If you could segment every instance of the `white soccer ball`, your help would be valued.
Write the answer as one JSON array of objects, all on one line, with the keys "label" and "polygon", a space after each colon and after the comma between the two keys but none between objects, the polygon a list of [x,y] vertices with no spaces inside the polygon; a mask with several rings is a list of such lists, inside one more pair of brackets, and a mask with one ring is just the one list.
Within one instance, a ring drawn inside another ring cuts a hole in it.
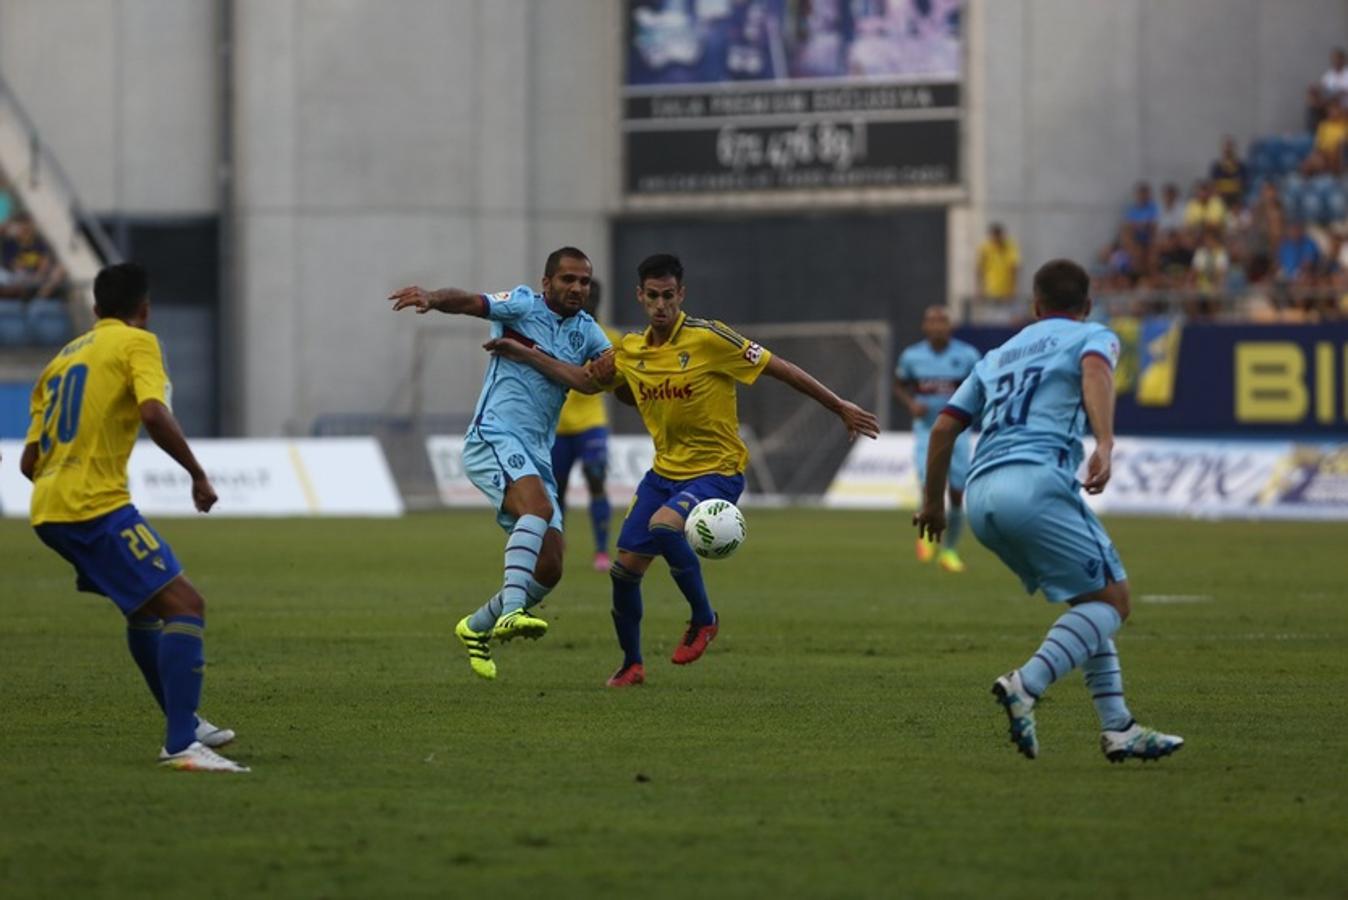
[{"label": "white soccer ball", "polygon": [[717,499],[708,499],[697,504],[688,515],[685,526],[687,540],[698,555],[710,559],[724,559],[733,554],[745,540],[747,533],[744,517],[738,508],[728,501]]}]

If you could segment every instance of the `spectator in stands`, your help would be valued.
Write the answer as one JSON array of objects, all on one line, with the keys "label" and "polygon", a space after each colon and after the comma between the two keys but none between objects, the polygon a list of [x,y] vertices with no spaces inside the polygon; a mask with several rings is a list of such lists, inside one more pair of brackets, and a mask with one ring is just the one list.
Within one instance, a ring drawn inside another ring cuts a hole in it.
[{"label": "spectator in stands", "polygon": [[1008,237],[1002,224],[994,222],[989,226],[987,238],[978,249],[975,278],[979,299],[1008,305],[1016,295],[1020,261],[1018,249],[1013,241]]},{"label": "spectator in stands", "polygon": [[1348,57],[1343,48],[1335,48],[1331,53],[1330,66],[1318,82],[1309,86],[1307,93],[1306,114],[1307,130],[1314,133],[1320,124],[1326,117],[1331,104],[1348,96]]},{"label": "spectator in stands", "polygon": [[0,234],[4,233],[5,227],[16,211],[16,201],[11,188],[3,172],[0,172]]},{"label": "spectator in stands", "polygon": [[1211,164],[1210,177],[1215,194],[1229,207],[1235,201],[1244,199],[1248,181],[1247,168],[1239,156],[1235,139],[1229,136],[1223,139],[1221,156]]},{"label": "spectator in stands", "polygon": [[1134,202],[1125,209],[1125,223],[1131,233],[1132,241],[1141,248],[1146,249],[1152,246],[1158,225],[1159,209],[1153,198],[1150,185],[1146,182],[1139,182],[1135,185]]},{"label": "spectator in stands", "polygon": [[1315,133],[1315,151],[1324,157],[1324,168],[1327,173],[1338,174],[1343,170],[1345,144],[1348,140],[1348,110],[1344,107],[1348,99],[1340,99],[1329,104],[1326,117],[1320,124]]},{"label": "spectator in stands", "polygon": [[1230,257],[1223,243],[1221,233],[1218,229],[1210,227],[1204,230],[1201,244],[1194,252],[1191,263],[1189,284],[1192,289],[1207,294],[1219,293],[1224,289],[1230,264]]},{"label": "spectator in stands", "polygon": [[1214,192],[1210,183],[1206,181],[1200,181],[1195,184],[1194,193],[1185,209],[1185,227],[1197,234],[1207,227],[1223,227],[1225,223],[1226,211],[1224,203]]},{"label": "spectator in stands", "polygon": [[1174,182],[1167,182],[1162,189],[1161,201],[1158,211],[1158,229],[1161,233],[1182,231],[1185,224],[1185,212],[1184,205],[1181,201],[1179,188]]},{"label": "spectator in stands", "polygon": [[1289,224],[1278,249],[1278,277],[1280,281],[1290,284],[1307,283],[1313,278],[1320,262],[1320,250],[1314,240],[1308,235],[1302,222],[1294,219]]},{"label": "spectator in stands", "polygon": [[1183,285],[1189,277],[1194,251],[1182,230],[1170,230],[1162,233],[1158,239],[1155,268],[1159,287],[1165,287]]},{"label": "spectator in stands", "polygon": [[7,271],[11,279],[10,287],[17,285],[22,295],[28,298],[44,298],[56,296],[64,287],[65,275],[63,267],[59,265],[28,214],[21,213],[15,217],[9,232],[0,242],[0,267]]}]

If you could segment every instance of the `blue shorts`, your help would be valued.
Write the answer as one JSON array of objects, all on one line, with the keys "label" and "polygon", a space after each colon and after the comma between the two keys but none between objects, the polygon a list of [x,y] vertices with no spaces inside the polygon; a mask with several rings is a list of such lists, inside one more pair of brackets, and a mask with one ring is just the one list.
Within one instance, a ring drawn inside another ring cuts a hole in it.
[{"label": "blue shorts", "polygon": [[1102,589],[1107,583],[1125,581],[1127,576],[1115,547],[1092,510],[1084,502],[1073,474],[1069,469],[1045,465],[1012,463],[981,472],[969,485],[966,504],[971,527],[979,539],[1019,576],[1030,594],[1041,588],[1050,602],[1066,601]]},{"label": "blue shorts", "polygon": [[[948,477],[949,488],[956,491],[964,491],[970,467],[971,454],[970,449],[970,433],[966,430],[958,435],[954,445]],[[930,429],[916,427],[914,431],[915,445],[915,466],[920,487],[925,484]]]},{"label": "blue shorts", "polygon": [[601,426],[571,435],[557,435],[551,451],[551,461],[554,475],[565,482],[575,462],[579,459],[586,474],[602,478],[607,467],[608,457],[608,427]]},{"label": "blue shorts", "polygon": [[104,595],[113,601],[126,617],[132,614],[182,573],[181,567],[169,546],[131,504],[95,519],[73,523],[46,523],[34,527],[41,540],[72,564],[76,572],[77,590]]},{"label": "blue shorts", "polygon": [[745,489],[744,475],[729,476],[714,474],[678,481],[665,478],[649,470],[637,488],[636,494],[624,520],[617,543],[618,549],[641,555],[654,556],[661,552],[649,531],[649,520],[661,507],[669,507],[686,518],[693,507],[706,499],[722,499],[735,504]]},{"label": "blue shorts", "polygon": [[524,477],[535,476],[542,480],[553,509],[549,527],[562,531],[562,516],[550,459],[544,458],[544,454],[531,449],[515,437],[476,427],[469,431],[465,442],[462,460],[466,476],[489,500],[497,511],[497,522],[506,531],[512,530],[518,518],[503,511],[505,493],[510,484]]}]

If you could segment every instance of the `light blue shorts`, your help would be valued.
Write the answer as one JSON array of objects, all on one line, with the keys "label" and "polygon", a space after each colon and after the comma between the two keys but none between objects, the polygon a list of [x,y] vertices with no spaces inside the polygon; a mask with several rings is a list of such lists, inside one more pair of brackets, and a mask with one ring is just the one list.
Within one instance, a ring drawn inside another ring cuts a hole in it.
[{"label": "light blue shorts", "polygon": [[[970,466],[971,455],[970,448],[970,432],[966,430],[958,435],[954,445],[948,478],[949,488],[958,491],[964,491]],[[915,444],[915,466],[920,487],[925,484],[930,428],[914,428]]]},{"label": "light blue shorts", "polygon": [[542,480],[553,510],[549,528],[562,531],[562,514],[551,464],[549,447],[534,451],[515,437],[475,427],[467,434],[462,459],[466,476],[488,499],[496,510],[498,524],[507,531],[512,530],[518,518],[503,510],[505,493],[511,483],[525,477],[536,476]]},{"label": "light blue shorts", "polygon": [[978,539],[1019,576],[1030,594],[1041,588],[1049,602],[1066,601],[1102,589],[1107,583],[1125,581],[1127,576],[1116,549],[1093,511],[1084,503],[1072,471],[1048,465],[1011,463],[980,473],[969,485],[966,502],[970,524]]}]

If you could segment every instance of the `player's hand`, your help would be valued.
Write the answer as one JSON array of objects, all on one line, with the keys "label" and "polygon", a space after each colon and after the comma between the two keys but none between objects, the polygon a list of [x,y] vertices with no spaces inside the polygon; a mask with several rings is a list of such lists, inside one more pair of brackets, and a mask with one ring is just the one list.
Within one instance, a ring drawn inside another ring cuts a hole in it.
[{"label": "player's hand", "polygon": [[913,516],[913,524],[918,528],[919,538],[927,538],[934,542],[939,542],[947,527],[944,503],[933,506],[924,503],[922,508]]},{"label": "player's hand", "polygon": [[504,358],[522,362],[527,360],[530,351],[528,347],[512,339],[503,337],[489,340],[483,344],[484,350]]},{"label": "player's hand", "polygon": [[1092,495],[1099,494],[1104,490],[1111,476],[1112,444],[1097,444],[1088,463],[1087,478],[1083,485],[1087,493]]},{"label": "player's hand", "polygon": [[842,405],[837,412],[848,431],[849,441],[853,441],[857,436],[865,436],[873,439],[877,437],[880,429],[878,418],[872,413],[849,401],[843,401]]},{"label": "player's hand", "polygon": [[616,375],[616,353],[611,350],[606,352],[591,362],[588,367],[591,379],[596,385],[605,386],[611,384]]},{"label": "player's hand", "polygon": [[909,404],[909,410],[910,414],[915,420],[926,416],[928,409],[927,403],[915,400]]},{"label": "player's hand", "polygon": [[419,314],[424,314],[434,308],[434,301],[433,292],[427,291],[417,286],[409,286],[396,291],[387,298],[393,302],[392,310],[396,312],[409,307],[414,309]]},{"label": "player's hand", "polygon": [[218,500],[218,496],[208,478],[204,475],[193,479],[192,488],[192,495],[195,507],[199,512],[208,513]]}]

